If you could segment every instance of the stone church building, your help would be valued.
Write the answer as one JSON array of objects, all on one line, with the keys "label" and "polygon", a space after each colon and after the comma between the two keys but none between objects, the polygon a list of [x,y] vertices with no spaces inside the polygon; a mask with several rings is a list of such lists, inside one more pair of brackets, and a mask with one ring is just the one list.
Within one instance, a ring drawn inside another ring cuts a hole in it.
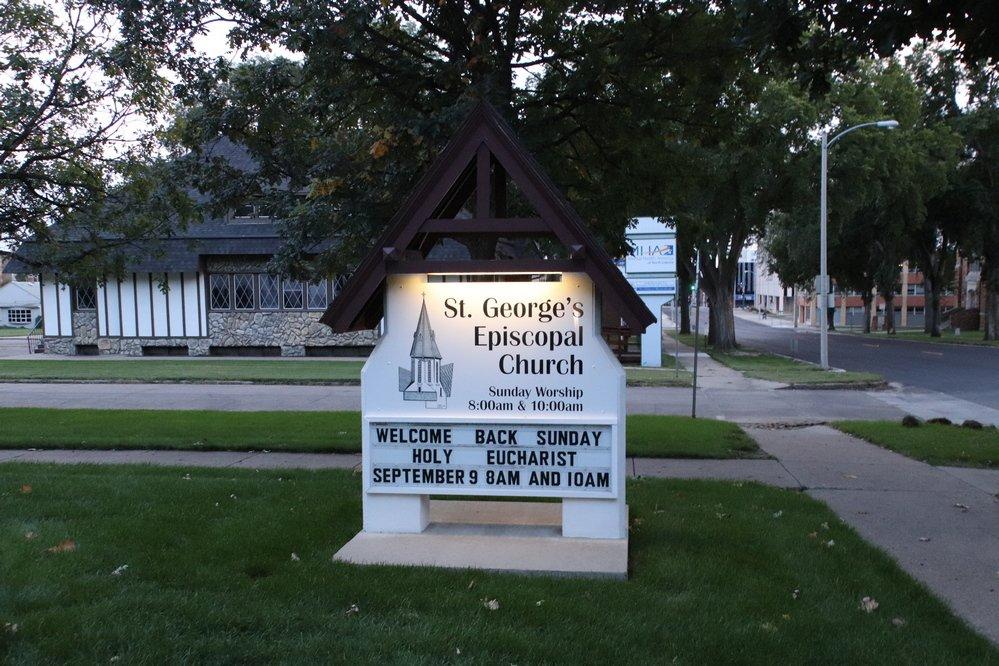
[{"label": "stone church building", "polygon": [[[335,334],[318,319],[337,296],[342,281],[333,275],[312,283],[269,274],[265,266],[283,244],[276,223],[252,205],[244,205],[221,218],[208,219],[166,239],[158,239],[130,253],[129,264],[123,277],[83,286],[70,286],[51,273],[40,273],[43,347],[46,353],[67,355],[194,356],[365,356],[375,343],[377,332],[369,330]],[[6,270],[31,272],[31,265],[14,258]],[[246,159],[232,144],[221,146],[235,160]]]}]

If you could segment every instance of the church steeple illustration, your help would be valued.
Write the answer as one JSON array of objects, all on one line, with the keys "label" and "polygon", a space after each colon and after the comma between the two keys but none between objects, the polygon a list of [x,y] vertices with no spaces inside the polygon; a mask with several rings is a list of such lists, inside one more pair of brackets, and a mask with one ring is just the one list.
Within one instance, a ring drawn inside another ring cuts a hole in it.
[{"label": "church steeple illustration", "polygon": [[423,401],[427,408],[446,408],[446,398],[450,396],[453,370],[453,364],[441,365],[442,357],[430,322],[425,299],[424,299],[413,338],[410,357],[410,369],[399,367],[399,389],[403,394],[403,399],[409,401]]}]

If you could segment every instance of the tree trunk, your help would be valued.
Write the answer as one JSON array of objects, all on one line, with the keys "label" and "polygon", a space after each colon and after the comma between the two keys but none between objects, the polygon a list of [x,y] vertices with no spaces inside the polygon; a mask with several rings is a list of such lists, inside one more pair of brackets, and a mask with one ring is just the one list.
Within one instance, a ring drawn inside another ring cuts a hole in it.
[{"label": "tree trunk", "polygon": [[889,334],[895,334],[894,307],[894,293],[882,293],[882,297],[885,303],[885,310],[883,330]]},{"label": "tree trunk", "polygon": [[941,287],[940,283],[924,272],[924,332],[932,337],[940,337],[941,309]]},{"label": "tree trunk", "polygon": [[679,329],[679,334],[690,334],[690,308],[691,300],[690,281],[686,274],[678,272],[678,290],[677,295],[679,315],[680,316]]},{"label": "tree trunk", "polygon": [[723,280],[714,287],[709,295],[711,306],[709,317],[710,321],[711,343],[717,351],[730,351],[736,347],[734,312],[734,300],[731,284]]},{"label": "tree trunk", "polygon": [[861,296],[863,305],[864,313],[863,333],[867,334],[871,334],[871,319],[873,303],[873,297],[869,290],[865,292],[862,292]]},{"label": "tree trunk", "polygon": [[999,340],[999,264],[987,260],[982,263],[981,282],[986,285],[985,311],[983,314],[986,318],[984,332],[984,339],[990,341]]},{"label": "tree trunk", "polygon": [[716,309],[714,305],[710,294],[704,289],[704,285],[702,283],[702,291],[705,291],[704,301],[707,301],[708,313],[708,329],[706,337],[706,341],[709,346],[714,344],[717,331],[717,327],[714,321],[716,314]]}]

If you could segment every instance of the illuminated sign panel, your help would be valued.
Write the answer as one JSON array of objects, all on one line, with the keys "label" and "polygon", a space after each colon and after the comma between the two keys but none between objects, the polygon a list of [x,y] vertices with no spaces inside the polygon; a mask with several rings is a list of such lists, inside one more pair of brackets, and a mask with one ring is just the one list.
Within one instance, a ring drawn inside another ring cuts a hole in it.
[{"label": "illuminated sign panel", "polygon": [[509,495],[614,499],[622,493],[624,372],[600,335],[593,284],[586,274],[566,273],[557,280],[464,282],[455,276],[400,275],[388,278],[386,294],[387,332],[363,368],[364,484],[366,493]]}]

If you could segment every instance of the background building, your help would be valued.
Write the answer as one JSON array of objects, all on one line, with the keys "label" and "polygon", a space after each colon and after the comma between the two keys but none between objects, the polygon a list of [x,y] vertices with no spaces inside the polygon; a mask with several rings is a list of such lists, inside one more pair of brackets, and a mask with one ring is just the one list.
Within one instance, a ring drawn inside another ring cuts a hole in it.
[{"label": "background building", "polygon": [[[335,276],[321,276],[307,282],[270,274],[266,266],[283,244],[277,223],[251,203],[231,211],[225,216],[194,224],[168,238],[154,239],[130,251],[124,276],[109,276],[103,281],[85,285],[70,285],[51,272],[39,276],[45,352],[59,354],[307,356],[316,355],[365,355],[377,339],[374,330],[335,334],[318,320],[338,292],[341,281]],[[245,151],[231,143],[219,142],[216,153],[234,163],[246,163]],[[30,271],[30,265],[15,258],[7,268],[12,272]],[[31,256],[31,244],[26,244],[21,253]]]},{"label": "background building", "polygon": [[12,327],[30,329],[34,327],[41,315],[41,308],[39,286],[36,282],[28,282],[11,279],[0,285],[0,327]]}]

